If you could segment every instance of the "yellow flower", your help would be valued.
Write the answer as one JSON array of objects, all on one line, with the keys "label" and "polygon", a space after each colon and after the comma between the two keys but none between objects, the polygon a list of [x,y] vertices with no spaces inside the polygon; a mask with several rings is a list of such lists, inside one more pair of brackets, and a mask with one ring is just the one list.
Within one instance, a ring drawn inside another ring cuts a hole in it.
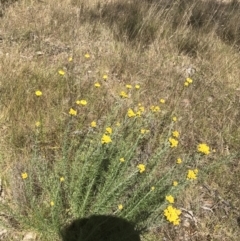
[{"label": "yellow flower", "polygon": [[21,173],[21,175],[22,179],[24,179],[28,178],[28,174],[25,172],[23,173]]},{"label": "yellow flower", "polygon": [[69,112],[70,115],[75,116],[77,115],[77,111],[72,108],[71,108]]},{"label": "yellow flower", "polygon": [[194,81],[190,78],[187,78],[186,81],[187,82],[190,84]]},{"label": "yellow flower", "polygon": [[172,148],[175,147],[179,146],[178,145],[178,140],[175,139],[170,137],[169,140],[170,144]]},{"label": "yellow flower", "polygon": [[138,84],[136,84],[135,87],[135,89],[140,89],[140,85]]},{"label": "yellow flower", "polygon": [[104,134],[102,137],[101,142],[103,144],[107,144],[112,142],[111,137],[108,135]]},{"label": "yellow flower", "polygon": [[174,203],[174,197],[172,195],[168,195],[167,197],[166,195],[166,199],[169,203],[173,204],[171,203]]},{"label": "yellow flower", "polygon": [[188,170],[187,177],[188,180],[192,179],[193,180],[197,179],[197,175],[198,171],[197,169],[193,170]]},{"label": "yellow flower", "polygon": [[38,120],[35,124],[36,127],[39,127],[41,124],[40,120],[39,122]]},{"label": "yellow flower", "polygon": [[164,104],[165,103],[165,99],[160,99],[160,103]]},{"label": "yellow flower", "polygon": [[103,77],[104,80],[107,80],[108,79],[108,75],[104,74]]},{"label": "yellow flower", "polygon": [[137,116],[136,115],[132,109],[128,109],[128,110],[127,114],[129,118],[133,117]]},{"label": "yellow flower", "polygon": [[127,89],[131,89],[132,87],[132,85],[128,84],[126,86]]},{"label": "yellow flower", "polygon": [[101,87],[100,83],[98,82],[97,82],[93,85],[97,88]]},{"label": "yellow flower", "polygon": [[160,107],[158,106],[151,106],[150,108],[152,112],[160,112]]},{"label": "yellow flower", "polygon": [[108,134],[112,134],[112,128],[111,127],[107,127],[106,130],[107,135]]},{"label": "yellow flower", "polygon": [[69,57],[68,60],[70,62],[72,62],[73,58],[71,57]]},{"label": "yellow flower", "polygon": [[54,206],[54,202],[52,200],[50,203],[50,206]]},{"label": "yellow flower", "polygon": [[118,207],[119,210],[122,210],[123,209],[123,205],[121,204],[119,204]]},{"label": "yellow flower", "polygon": [[151,191],[154,191],[155,189],[155,187],[153,185],[151,188]]},{"label": "yellow flower", "polygon": [[128,94],[126,92],[122,91],[120,93],[120,97],[124,98],[128,98]]},{"label": "yellow flower", "polygon": [[189,84],[186,80],[184,83],[184,87],[185,85],[186,87],[190,85]]},{"label": "yellow flower", "polygon": [[59,75],[63,75],[61,76],[65,75],[65,74],[64,70],[60,70],[58,71]]},{"label": "yellow flower", "polygon": [[118,127],[121,125],[120,122],[117,122],[116,125]]},{"label": "yellow flower", "polygon": [[150,132],[150,130],[144,129],[142,127],[141,132],[141,134],[146,134]]},{"label": "yellow flower", "polygon": [[40,96],[42,96],[42,92],[40,90],[36,90],[38,91],[35,91],[35,95],[39,97]]},{"label": "yellow flower", "polygon": [[96,121],[92,121],[90,125],[91,125],[91,127],[95,128],[97,125]]},{"label": "yellow flower", "polygon": [[180,221],[179,215],[181,214],[181,210],[175,208],[171,205],[169,205],[164,211],[164,215],[169,222],[173,223],[173,225],[179,225]]},{"label": "yellow flower", "polygon": [[179,132],[177,131],[173,131],[172,134],[173,137],[178,138],[179,136]]},{"label": "yellow flower", "polygon": [[138,168],[140,173],[143,173],[145,170],[145,165],[144,164],[140,164],[136,167]]},{"label": "yellow flower", "polygon": [[177,117],[175,115],[172,119],[172,121],[176,122],[177,121]]},{"label": "yellow flower", "polygon": [[176,162],[178,163],[176,164],[181,164],[182,162],[181,158],[178,158]]},{"label": "yellow flower", "polygon": [[78,100],[77,99],[76,104],[85,106],[86,104],[87,106],[87,101],[85,100]]},{"label": "yellow flower", "polygon": [[204,143],[200,144],[199,144],[197,148],[198,150],[198,152],[200,152],[206,155],[210,154],[210,150],[208,149],[210,149],[208,145]]},{"label": "yellow flower", "polygon": [[178,184],[178,182],[177,181],[173,181],[173,186],[177,186]]},{"label": "yellow flower", "polygon": [[119,162],[125,162],[125,159],[123,158],[118,159],[121,161]]},{"label": "yellow flower", "polygon": [[64,177],[60,177],[60,182],[64,182],[65,178],[64,180]]},{"label": "yellow flower", "polygon": [[87,53],[84,55],[86,59],[90,58],[90,55]]}]

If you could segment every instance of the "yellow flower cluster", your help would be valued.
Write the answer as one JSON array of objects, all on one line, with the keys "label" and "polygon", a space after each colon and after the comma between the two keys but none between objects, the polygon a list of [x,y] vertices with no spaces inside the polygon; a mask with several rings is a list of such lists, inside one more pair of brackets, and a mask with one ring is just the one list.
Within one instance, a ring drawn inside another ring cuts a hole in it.
[{"label": "yellow flower cluster", "polygon": [[187,177],[188,180],[193,180],[197,179],[198,169],[193,169],[195,170],[188,170]]},{"label": "yellow flower cluster", "polygon": [[120,95],[121,98],[128,98],[128,94],[124,91],[121,91],[119,95]]},{"label": "yellow flower cluster", "polygon": [[199,144],[197,148],[199,150],[197,151],[206,155],[210,154],[210,150],[208,149],[210,149],[208,145],[204,143],[200,144]]},{"label": "yellow flower cluster", "polygon": [[177,162],[176,160],[177,164],[181,164],[182,163],[182,159],[181,158],[177,158]]},{"label": "yellow flower cluster", "polygon": [[96,121],[92,121],[90,125],[91,125],[92,129],[93,128],[97,127],[97,125]]},{"label": "yellow flower cluster", "polygon": [[192,85],[193,80],[191,78],[187,78],[184,83],[184,87],[185,85],[186,87],[190,85],[191,83]]},{"label": "yellow flower cluster", "polygon": [[150,132],[151,131],[143,128],[141,130],[141,134],[146,134]]},{"label": "yellow flower cluster", "polygon": [[174,197],[172,195],[168,195],[167,197],[166,195],[166,199],[169,203],[173,204],[171,203],[174,203]]},{"label": "yellow flower cluster", "polygon": [[77,111],[72,108],[71,108],[69,112],[70,115],[75,116],[77,115]]},{"label": "yellow flower cluster", "polygon": [[172,134],[173,137],[178,138],[179,136],[179,132],[177,131],[173,131]]},{"label": "yellow flower cluster", "polygon": [[107,144],[112,142],[111,137],[108,135],[104,134],[101,139],[101,143],[103,144]]},{"label": "yellow flower cluster", "polygon": [[28,178],[28,174],[25,172],[21,174],[22,179],[24,179]]},{"label": "yellow flower cluster", "polygon": [[140,164],[136,167],[138,168],[140,173],[143,173],[145,170],[145,165],[144,164]]},{"label": "yellow flower cluster", "polygon": [[83,105],[83,106],[87,105],[87,101],[85,100],[77,100],[76,103],[78,105]]},{"label": "yellow flower cluster", "polygon": [[169,139],[170,146],[173,148],[178,146],[178,140],[175,139],[171,137]]},{"label": "yellow flower cluster", "polygon": [[179,225],[180,221],[180,218],[179,217],[181,213],[181,210],[175,208],[171,205],[169,205],[164,211],[164,215],[168,221],[174,224],[175,225]]},{"label": "yellow flower cluster", "polygon": [[150,109],[153,113],[158,112],[160,112],[160,107],[158,106],[151,106]]},{"label": "yellow flower cluster", "polygon": [[35,91],[35,95],[39,97],[42,96],[42,92],[40,90],[36,90],[38,91]]}]

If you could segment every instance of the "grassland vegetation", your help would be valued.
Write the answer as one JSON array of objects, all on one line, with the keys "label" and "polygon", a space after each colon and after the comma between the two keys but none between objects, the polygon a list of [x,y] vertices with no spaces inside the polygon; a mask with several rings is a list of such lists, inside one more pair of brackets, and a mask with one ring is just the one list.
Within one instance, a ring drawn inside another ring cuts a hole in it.
[{"label": "grassland vegetation", "polygon": [[0,33],[0,106],[1,110],[0,121],[1,130],[0,147],[0,197],[0,221],[8,230],[4,240],[20,240],[29,229],[36,233],[36,240],[61,240],[60,233],[64,226],[80,218],[88,218],[92,215],[112,215],[134,223],[143,240],[238,240],[240,233],[238,221],[240,217],[239,203],[240,197],[238,185],[240,181],[240,114],[239,110],[240,98],[240,69],[240,27],[238,21],[240,13],[240,3],[236,1],[177,1],[137,0],[88,1],[82,0],[38,1],[20,0],[11,2],[1,0]]}]

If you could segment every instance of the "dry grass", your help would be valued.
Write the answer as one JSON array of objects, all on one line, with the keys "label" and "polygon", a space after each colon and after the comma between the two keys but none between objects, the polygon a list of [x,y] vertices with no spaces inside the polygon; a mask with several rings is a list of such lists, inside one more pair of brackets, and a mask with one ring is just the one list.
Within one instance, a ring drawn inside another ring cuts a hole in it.
[{"label": "dry grass", "polygon": [[[173,154],[173,158],[179,155],[190,155],[199,142],[207,142],[216,152],[209,158],[202,158],[196,165],[202,172],[201,177],[196,185],[186,190],[177,200],[178,205],[186,210],[181,225],[176,228],[166,225],[152,229],[148,236],[149,240],[209,240],[237,240],[240,234],[237,219],[240,215],[239,205],[240,195],[238,185],[240,178],[239,154],[240,138],[240,85],[238,79],[240,75],[240,26],[238,22],[240,10],[240,5],[238,1],[223,3],[219,1],[133,1],[86,1],[82,0],[54,1],[49,0],[36,2],[25,0],[10,4],[3,10],[0,25],[0,70],[1,114],[0,118],[1,128],[1,175],[9,180],[9,173],[16,169],[21,170],[33,149],[35,122],[41,119],[45,127],[41,145],[45,157],[51,160],[57,155],[62,143],[68,111],[73,105],[76,99],[87,99],[90,104],[88,109],[83,109],[78,128],[84,133],[86,124],[96,119],[104,120],[104,116],[111,111],[111,104],[119,100],[119,92],[125,84],[141,84],[140,95],[133,100],[129,99],[129,103],[143,102],[145,106],[158,104],[160,98],[166,99],[166,112],[179,117],[178,128],[181,134],[181,147]],[[188,89],[184,89],[183,83],[189,72],[195,72],[191,76],[194,82]],[[44,97],[41,102],[32,97],[36,89],[41,89]],[[103,88],[96,93],[91,87],[97,81],[102,82]],[[67,74],[62,77],[58,75],[58,69],[64,69]],[[162,129],[165,125],[164,120],[162,126],[153,126],[153,129]],[[107,82],[102,81],[103,74],[108,74]],[[7,189],[10,195],[14,187],[9,185]],[[90,54],[90,59],[83,58],[86,53]],[[68,62],[68,57],[73,57],[73,62]],[[149,146],[150,150],[154,150],[155,146]]]}]

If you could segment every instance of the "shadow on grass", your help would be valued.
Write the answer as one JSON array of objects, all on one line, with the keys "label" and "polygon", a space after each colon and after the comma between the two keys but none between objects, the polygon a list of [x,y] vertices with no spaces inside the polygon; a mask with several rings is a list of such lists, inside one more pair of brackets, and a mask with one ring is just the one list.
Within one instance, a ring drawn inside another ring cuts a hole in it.
[{"label": "shadow on grass", "polygon": [[84,218],[75,220],[70,224],[62,229],[61,232],[62,240],[65,241],[140,241],[140,237],[139,232],[135,229],[135,225],[122,218],[112,216],[102,215],[95,215],[88,218]]}]

